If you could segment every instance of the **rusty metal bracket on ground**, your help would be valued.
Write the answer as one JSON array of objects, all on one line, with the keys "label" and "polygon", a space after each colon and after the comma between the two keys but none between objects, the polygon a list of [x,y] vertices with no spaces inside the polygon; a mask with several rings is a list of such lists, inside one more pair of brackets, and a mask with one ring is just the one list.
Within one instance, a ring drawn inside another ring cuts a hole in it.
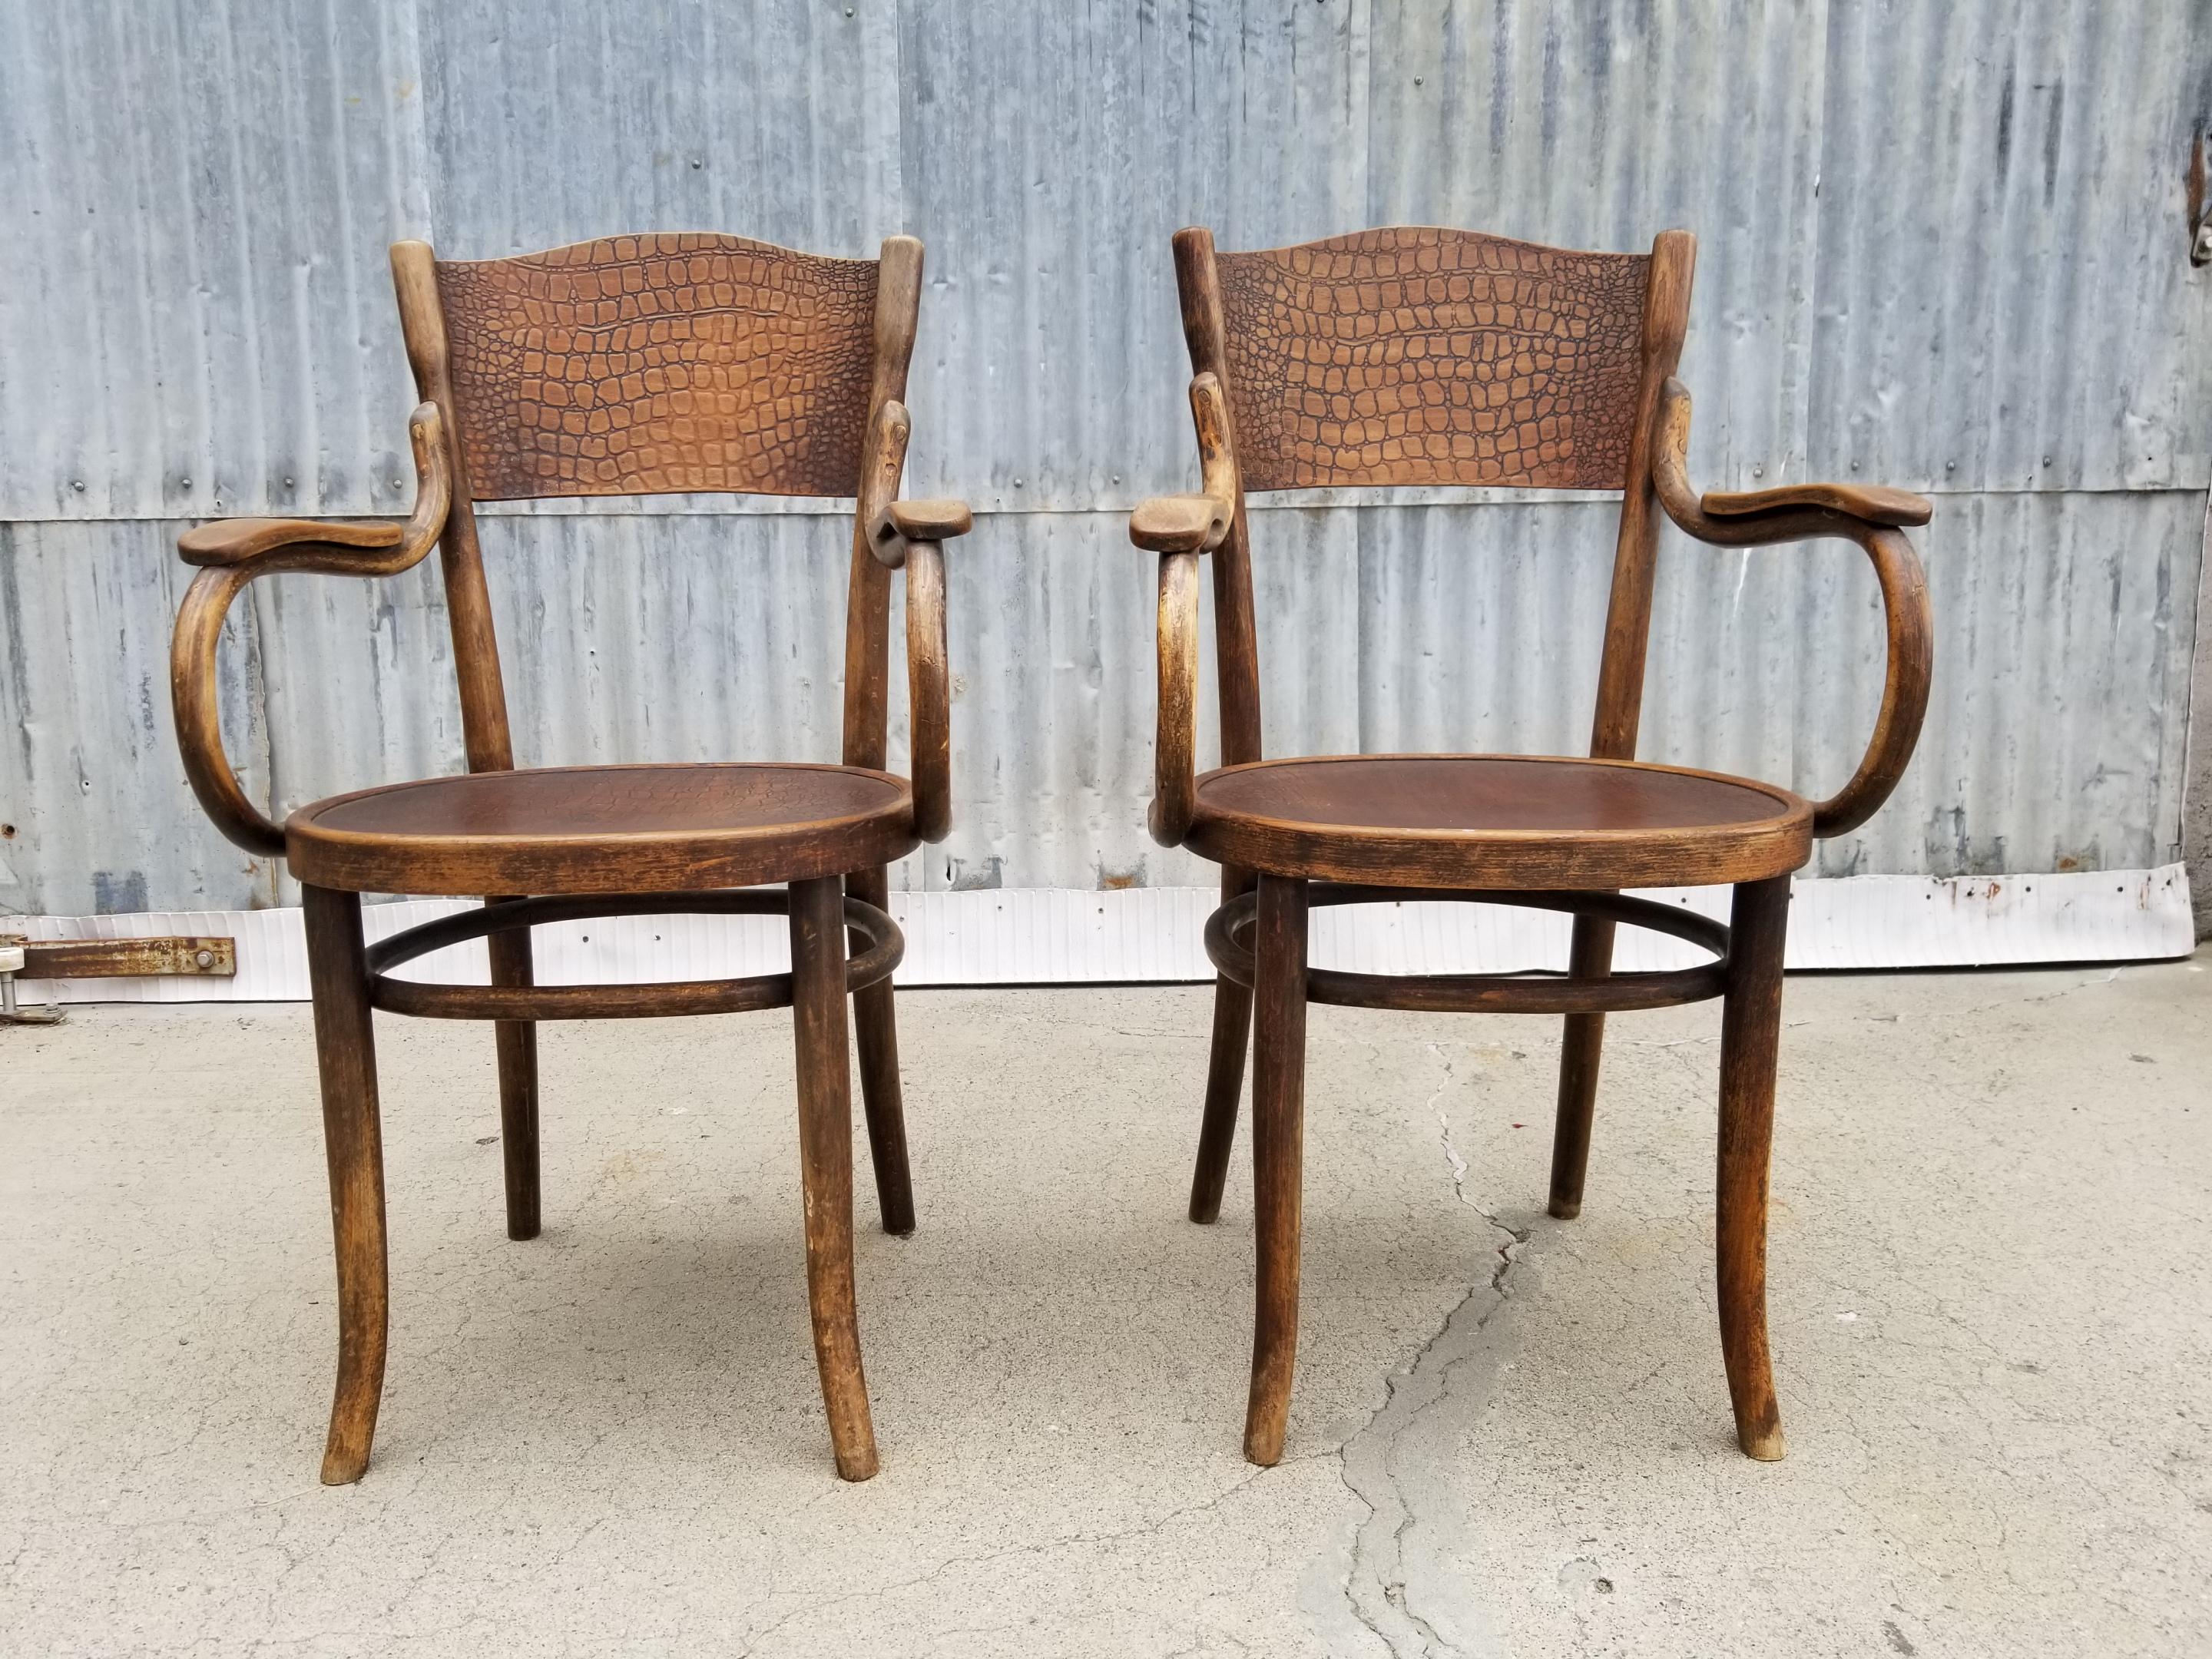
[{"label": "rusty metal bracket on ground", "polygon": [[33,941],[22,935],[0,934],[0,1024],[52,1024],[64,1018],[56,1004],[37,1008],[18,1006],[16,978],[70,979],[178,975],[233,976],[236,972],[235,940],[228,936],[170,936],[130,939]]}]

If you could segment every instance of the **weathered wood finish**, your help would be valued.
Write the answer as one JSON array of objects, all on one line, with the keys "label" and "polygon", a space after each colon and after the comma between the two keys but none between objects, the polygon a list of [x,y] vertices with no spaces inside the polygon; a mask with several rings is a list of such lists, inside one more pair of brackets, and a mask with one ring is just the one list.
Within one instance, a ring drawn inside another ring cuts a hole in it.
[{"label": "weathered wood finish", "polygon": [[1766,1462],[1783,1458],[1784,1443],[1771,1374],[1765,1311],[1765,1253],[1770,1153],[1778,1065],[1789,881],[1784,878],[1736,887],[1732,908],[1728,988],[1723,1015],[1717,1168],[1717,1268],[1723,1354],[1741,1447],[1747,1455]]},{"label": "weathered wood finish", "polygon": [[189,587],[173,633],[171,659],[172,703],[181,759],[195,795],[216,827],[234,842],[262,857],[282,854],[284,831],[247,798],[226,757],[219,722],[217,658],[222,626],[231,605],[252,580],[283,570],[375,577],[397,574],[421,562],[447,528],[453,489],[442,417],[435,404],[425,402],[410,417],[409,429],[417,471],[416,499],[408,520],[364,525],[261,519],[222,521],[187,531],[179,540],[183,562],[203,568]]},{"label": "weathered wood finish", "polygon": [[1253,1129],[1256,1258],[1255,1328],[1244,1444],[1247,1460],[1263,1467],[1273,1466],[1282,1455],[1295,1365],[1301,1249],[1304,1085],[1307,955],[1307,884],[1303,880],[1262,875],[1258,880],[1255,949]]},{"label": "weathered wood finish", "polygon": [[899,859],[915,847],[911,789],[903,778],[850,767],[769,763],[692,763],[537,769],[424,780],[338,795],[297,810],[287,823],[287,857],[301,879],[353,890],[441,894],[603,892],[745,886],[847,872]]},{"label": "weathered wood finish", "polygon": [[[1931,632],[1924,579],[1901,527],[1927,521],[1927,501],[1881,486],[1813,483],[1698,496],[1682,474],[1689,400],[1673,379],[1686,335],[1696,245],[1686,232],[1662,233],[1648,257],[1575,253],[1435,228],[1373,230],[1297,248],[1218,255],[1208,231],[1192,228],[1174,238],[1204,482],[1200,493],[1146,501],[1130,515],[1132,542],[1159,556],[1158,710],[1152,832],[1222,862],[1224,901],[1207,927],[1207,948],[1220,972],[1190,1217],[1217,1218],[1233,1139],[1248,1031],[1253,1051],[1260,1290],[1246,1455],[1263,1464],[1280,1455],[1295,1342],[1298,1092],[1305,1001],[1434,1011],[1558,1012],[1566,1016],[1549,1200],[1553,1216],[1573,1218],[1583,1204],[1606,1013],[1725,996],[1720,1267],[1724,1347],[1744,1450],[1760,1458],[1782,1452],[1763,1322],[1765,1197],[1787,884],[1815,838],[1854,829],[1881,805],[1909,759],[1927,702]],[[1364,756],[1262,760],[1246,489],[1438,483],[1621,489],[1622,503],[1589,758]],[[1888,617],[1889,664],[1882,707],[1862,764],[1838,794],[1815,805],[1771,784],[1636,762],[1660,527],[1668,520],[1698,538],[1729,546],[1831,536],[1856,541],[1874,562]],[[1307,968],[1304,951],[1308,906],[1414,896],[1551,905],[1577,914],[1566,978],[1444,976],[1405,979]],[[1195,770],[1199,567],[1213,568],[1223,738],[1219,768]],[[1613,974],[1612,946],[1623,921],[1691,939],[1717,952],[1711,963],[1665,973]],[[1620,894],[1628,886],[1735,884],[1734,931]]]},{"label": "weathered wood finish", "polygon": [[[368,1009],[495,1021],[509,1234],[526,1239],[541,1225],[536,1020],[716,1012],[794,1004],[799,1018],[810,1277],[832,1436],[841,1474],[860,1480],[875,1467],[853,1317],[844,1001],[853,992],[870,1135],[886,1230],[914,1228],[890,974],[902,945],[884,908],[886,864],[950,828],[950,702],[942,544],[970,522],[961,502],[896,501],[911,421],[902,400],[918,316],[922,248],[912,237],[889,238],[877,262],[826,260],[726,236],[619,238],[520,258],[441,265],[421,241],[391,250],[398,313],[422,404],[410,424],[419,479],[415,512],[404,524],[242,520],[188,531],[179,552],[202,569],[185,599],[173,645],[173,692],[188,777],[219,830],[259,855],[285,854],[307,889],[343,1305],[340,1382],[325,1478],[357,1479],[369,1457],[384,1351],[383,1213]],[[518,773],[474,507],[477,499],[700,489],[854,495],[842,764],[557,769]],[[440,547],[469,774],[356,792],[301,808],[282,828],[246,798],[223,755],[216,712],[216,655],[226,611],[248,581],[275,570],[384,576],[406,568]],[[672,910],[756,908],[760,896],[699,890],[791,882],[793,939],[807,956],[793,975],[678,985],[537,987],[527,927],[544,916],[637,914],[641,903]],[[393,979],[364,969],[356,895],[364,890],[491,896],[471,937],[486,937],[491,985],[453,987]],[[890,526],[907,577],[908,676],[915,721],[913,783],[886,772],[890,569],[869,544],[878,520]]]},{"label": "weathered wood finish", "polygon": [[321,1475],[324,1485],[349,1484],[360,1479],[368,1464],[380,1402],[388,1328],[387,1249],[379,1096],[358,895],[304,886],[304,914],[325,1137],[338,1293],[339,1362]]},{"label": "weathered wood finish", "polygon": [[878,1456],[859,1345],[853,1261],[851,1100],[846,1010],[845,928],[842,887],[835,878],[792,883],[789,924],[807,1276],[814,1342],[838,1474],[848,1481],[866,1480],[877,1472]]}]

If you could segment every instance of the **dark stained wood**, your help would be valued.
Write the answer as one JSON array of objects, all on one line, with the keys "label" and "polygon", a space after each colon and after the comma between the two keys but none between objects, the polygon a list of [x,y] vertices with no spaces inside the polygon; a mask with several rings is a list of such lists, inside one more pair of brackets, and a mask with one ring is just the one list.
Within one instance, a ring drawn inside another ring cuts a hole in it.
[{"label": "dark stained wood", "polygon": [[[411,424],[419,477],[415,513],[404,525],[246,520],[188,531],[179,552],[202,568],[182,607],[173,649],[173,691],[188,778],[218,829],[258,854],[283,854],[311,890],[482,894],[503,915],[511,894],[597,896],[617,915],[644,888],[683,910],[708,887],[853,880],[861,933],[888,930],[850,964],[869,1120],[887,1228],[913,1228],[889,974],[902,945],[882,906],[886,863],[950,829],[951,738],[942,543],[970,524],[962,502],[896,501],[911,424],[902,400],[918,316],[923,249],[913,237],[887,238],[876,262],[825,259],[725,236],[646,236],[613,239],[520,258],[441,265],[425,242],[396,244],[391,260],[400,323],[422,404]],[[598,768],[518,773],[475,508],[477,499],[699,489],[854,495],[842,766]],[[221,750],[215,658],[228,608],[252,579],[280,569],[381,576],[404,569],[440,547],[470,776],[388,786],[313,804],[281,827],[246,797]],[[541,1225],[536,1018],[637,1016],[779,1006],[791,998],[791,976],[674,986],[537,987],[526,925],[489,933],[490,987],[436,986],[381,977],[357,989],[360,1006],[495,1023],[509,1234],[532,1237]],[[886,774],[889,571],[905,565],[915,782]],[[857,1350],[830,1402],[843,1472],[860,1469],[850,1396]]]},{"label": "dark stained wood", "polygon": [[951,677],[946,634],[945,581],[941,544],[934,541],[910,541],[905,564],[909,707],[909,769],[912,779],[911,829],[915,837],[926,843],[942,842],[951,828]]},{"label": "dark stained wood", "polygon": [[467,763],[471,771],[500,770],[514,766],[511,735],[494,621],[473,508],[474,492],[467,465],[464,411],[453,382],[449,339],[430,246],[420,241],[401,241],[391,248],[390,259],[403,337],[420,397],[440,410],[453,500],[440,544],[443,581],[454,656]]},{"label": "dark stained wood", "polygon": [[1129,514],[1129,534],[1133,544],[1140,549],[1162,554],[1192,553],[1211,550],[1226,535],[1234,508],[1209,495],[1200,494],[1149,498]]},{"label": "dark stained wood", "polygon": [[1784,789],[1712,774],[1632,763],[1545,757],[1460,756],[1354,756],[1286,759],[1212,771],[1200,778],[1188,845],[1204,855],[1261,871],[1359,884],[1405,886],[1585,889],[1733,881],[1785,872],[1804,863],[1811,840],[1810,807]]},{"label": "dark stained wood", "polygon": [[387,1254],[380,1107],[358,895],[303,886],[304,914],[324,1116],[338,1292],[339,1360],[321,1476],[324,1485],[349,1484],[361,1479],[370,1457],[385,1369],[388,1323]]},{"label": "dark stained wood", "polygon": [[[916,1224],[903,1110],[893,989],[888,978],[853,990],[853,1017],[864,1108],[884,1231],[896,1236],[911,1235]],[[881,866],[848,876],[844,886],[848,897],[883,912],[888,906],[888,874]],[[848,945],[862,945],[863,935],[854,930]]]},{"label": "dark stained wood", "polygon": [[1785,1451],[1771,1373],[1765,1312],[1765,1249],[1770,1150],[1775,1095],[1790,883],[1783,878],[1737,886],[1732,908],[1728,994],[1723,1006],[1717,1168],[1717,1261],[1723,1347],[1741,1449],[1762,1462],[1779,1460]]},{"label": "dark stained wood", "polygon": [[1157,629],[1158,691],[1153,798],[1147,815],[1151,835],[1163,846],[1180,846],[1188,836],[1196,808],[1195,751],[1199,695],[1200,580],[1196,553],[1178,550],[1161,558]]},{"label": "dark stained wood", "polygon": [[[1547,1212],[1555,1218],[1571,1220],[1580,1213],[1590,1146],[1606,1016],[1604,1012],[1569,1013],[1565,1021]],[[1569,975],[1575,981],[1598,981],[1610,976],[1615,925],[1608,920],[1587,915],[1577,916],[1571,942]]]},{"label": "dark stained wood", "polygon": [[179,538],[179,552],[184,562],[201,568],[237,564],[285,547],[309,545],[327,550],[349,549],[385,550],[400,547],[407,538],[404,526],[392,520],[329,521],[272,518],[244,518],[214,521],[189,529]]},{"label": "dark stained wood", "polygon": [[881,518],[890,529],[906,540],[936,542],[964,535],[973,528],[973,513],[963,501],[945,498],[924,498],[894,501],[884,508]]},{"label": "dark stained wood", "polygon": [[[501,1103],[502,1172],[508,1237],[517,1242],[535,1238],[541,1230],[542,1201],[537,1043],[534,1024],[531,1020],[500,1019],[495,1023],[495,1065]],[[528,996],[535,981],[530,936],[523,933],[495,935],[487,941],[489,973],[494,994]]]},{"label": "dark stained wood", "polygon": [[582,767],[474,774],[392,785],[331,798],[294,812],[288,824],[288,858],[301,879],[353,890],[465,895],[487,892],[605,892],[746,885],[836,873],[899,858],[915,847],[909,787],[894,775],[846,767],[758,763]]},{"label": "dark stained wood", "polygon": [[[1309,883],[1309,906],[1448,901],[1568,910],[1611,924],[1626,922],[1684,940],[1713,952],[1711,963],[1684,969],[1579,979],[1537,974],[1397,975],[1309,968],[1305,978],[1307,1000],[1331,1005],[1428,1012],[1548,1013],[1627,1011],[1675,1006],[1720,995],[1725,986],[1726,927],[1685,908],[1619,894],[1475,890],[1454,890]],[[1223,903],[1208,920],[1205,936],[1208,956],[1226,978],[1249,986],[1255,981],[1255,955],[1240,937],[1255,926],[1255,901],[1249,896]]]},{"label": "dark stained wood", "polygon": [[[466,407],[455,381],[453,340],[434,253],[427,243],[404,240],[392,247],[390,258],[402,331],[419,395],[439,408],[443,416],[448,471],[454,481],[454,500],[440,545],[468,767],[473,774],[512,769],[514,755],[502,672],[473,506],[479,488],[470,469],[470,456],[484,447],[471,442],[471,418],[479,416],[496,428],[497,416],[489,410]],[[494,1029],[502,1128],[502,1171],[510,1237],[520,1240],[538,1236],[541,1207],[537,1052],[534,1031],[524,1024],[501,1021]],[[526,988],[534,980],[531,939],[526,932],[488,941],[489,969],[495,987]],[[460,337],[465,350],[474,348],[474,336],[465,324]],[[488,890],[495,895],[515,890],[496,884]]]},{"label": "dark stained wood", "polygon": [[[1566,978],[1436,976],[1408,981],[1302,968],[1304,1000],[1406,1009],[1559,1011],[1566,1014],[1550,1191],[1552,1214],[1572,1218],[1583,1202],[1607,1012],[1746,992],[1729,961],[1666,974],[1613,974],[1614,930],[1622,920],[1657,925],[1620,894],[1623,887],[1736,884],[1740,893],[1782,892],[1815,838],[1855,829],[1883,803],[1910,757],[1927,704],[1932,632],[1923,575],[1901,526],[1927,520],[1925,500],[1877,485],[1802,484],[1698,496],[1683,475],[1689,400],[1673,379],[1686,332],[1696,243],[1686,231],[1662,232],[1647,256],[1575,253],[1455,230],[1386,228],[1288,249],[1219,254],[1208,231],[1191,227],[1173,240],[1204,473],[1201,492],[1144,502],[1131,516],[1132,541],[1159,556],[1158,711],[1152,832],[1223,863],[1223,904],[1208,925],[1208,950],[1221,968],[1190,1218],[1215,1219],[1233,1142],[1249,1020],[1258,1004],[1255,1092],[1280,1101],[1285,1082],[1267,1035],[1265,927],[1243,901],[1256,870],[1265,888],[1316,882],[1304,902],[1363,902],[1401,890],[1571,908],[1578,912]],[[1620,489],[1622,502],[1589,758],[1319,756],[1263,763],[1246,490],[1437,483]],[[1835,535],[1858,543],[1875,565],[1889,622],[1889,663],[1882,708],[1862,763],[1841,792],[1815,805],[1773,784],[1636,763],[1661,526],[1668,520],[1703,541],[1737,546]],[[1219,769],[1196,774],[1197,590],[1204,556],[1214,585],[1222,747]],[[1247,1453],[1263,1462],[1279,1453],[1288,1358],[1254,1393]],[[1263,1224],[1261,1346],[1287,1354],[1280,1262],[1267,1255]],[[1766,1455],[1753,1411],[1745,1449]],[[1247,952],[1236,934],[1254,924],[1263,939]],[[1221,398],[1218,421],[1201,400],[1210,381]],[[1280,1139],[1255,1160],[1280,1168]]]},{"label": "dark stained wood", "polygon": [[[784,888],[750,889],[510,899],[435,919],[379,941],[367,953],[372,1005],[382,1010],[436,1018],[480,1018],[506,1016],[516,1024],[544,1019],[638,1018],[748,1011],[790,1006],[793,989],[788,973],[728,980],[538,987],[433,983],[396,978],[390,970],[429,952],[488,936],[494,941],[511,933],[556,922],[639,915],[699,914],[788,915],[789,895]],[[845,962],[847,990],[857,993],[885,981],[903,956],[903,936],[881,907],[848,896],[843,904],[847,927],[860,949]]]},{"label": "dark stained wood", "polygon": [[1188,1212],[1192,1222],[1207,1225],[1218,1219],[1232,1150],[1251,1028],[1252,995],[1250,988],[1224,975],[1217,979],[1201,1127]]},{"label": "dark stained wood", "polygon": [[[1882,700],[1867,748],[1852,776],[1836,794],[1814,805],[1814,834],[1823,838],[1847,833],[1869,819],[1887,799],[1911,759],[1925,714],[1932,682],[1933,622],[1923,570],[1909,539],[1896,527],[1825,506],[1788,506],[1743,518],[1710,518],[1687,481],[1685,468],[1692,401],[1680,382],[1670,379],[1662,389],[1663,404],[1653,438],[1654,484],[1668,514],[1680,529],[1701,540],[1722,545],[1750,546],[1830,538],[1853,541],[1866,552],[1874,567],[1885,605],[1887,665]],[[1860,487],[1826,486],[1838,495]]]},{"label": "dark stained wood", "polygon": [[878,514],[897,496],[911,421],[902,402],[917,324],[923,261],[922,244],[912,238],[894,236],[883,243],[873,321],[871,426],[859,487],[849,565],[842,760],[847,764],[879,770],[887,764],[890,570],[872,550],[871,532]]},{"label": "dark stained wood", "polygon": [[838,1474],[848,1481],[866,1480],[877,1472],[878,1458],[859,1343],[853,1266],[850,1093],[845,988],[845,927],[841,884],[833,878],[792,883],[790,933],[807,1277],[815,1347]]},{"label": "dark stained wood", "polygon": [[1810,483],[1747,492],[1705,492],[1700,503],[1704,514],[1711,518],[1753,516],[1798,507],[1814,507],[1843,513],[1873,524],[1902,526],[1924,526],[1932,518],[1933,504],[1923,496],[1887,486]]},{"label": "dark stained wood", "polygon": [[1259,879],[1255,946],[1253,1131],[1256,1243],[1255,1330],[1244,1446],[1247,1460],[1263,1468],[1275,1464],[1282,1455],[1295,1364],[1299,1286],[1308,907],[1305,882],[1262,874]]},{"label": "dark stained wood", "polygon": [[1686,335],[1696,244],[1687,233],[1669,230],[1654,239],[1642,323],[1642,368],[1637,388],[1590,750],[1592,757],[1628,760],[1635,758],[1647,653],[1661,510],[1654,493],[1650,455],[1664,381],[1674,370]]},{"label": "dark stained wood", "polygon": [[228,521],[249,526],[232,537],[222,524],[195,527],[179,539],[185,562],[205,566],[188,590],[173,633],[170,676],[174,723],[187,780],[210,820],[232,842],[260,856],[275,856],[283,852],[283,830],[246,797],[226,757],[220,728],[216,667],[222,630],[229,608],[251,581],[279,570],[381,577],[402,572],[422,560],[445,528],[453,495],[441,416],[434,404],[424,403],[415,410],[408,424],[418,474],[416,506],[404,523],[336,526],[318,521],[258,520]]}]

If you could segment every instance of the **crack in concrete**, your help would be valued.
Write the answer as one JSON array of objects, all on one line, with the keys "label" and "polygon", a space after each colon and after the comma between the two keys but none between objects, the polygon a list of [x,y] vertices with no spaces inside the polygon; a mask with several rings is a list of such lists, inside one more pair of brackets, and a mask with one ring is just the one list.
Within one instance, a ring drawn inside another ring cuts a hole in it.
[{"label": "crack in concrete", "polygon": [[1453,1065],[1438,1043],[1428,1045],[1444,1066],[1444,1075],[1428,1100],[1440,1123],[1440,1139],[1456,1200],[1476,1212],[1504,1242],[1496,1247],[1497,1262],[1486,1280],[1472,1286],[1406,1365],[1386,1380],[1386,1401],[1338,1449],[1340,1478],[1369,1512],[1354,1535],[1350,1564],[1340,1589],[1352,1617],[1376,1637],[1394,1659],[1449,1656],[1463,1650],[1413,1606],[1405,1572],[1405,1542],[1419,1517],[1402,1486],[1400,1455],[1407,1435],[1428,1412],[1455,1394],[1455,1382],[1470,1361],[1503,1358],[1502,1353],[1485,1352],[1487,1327],[1514,1293],[1510,1278],[1532,1231],[1511,1226],[1480,1206],[1464,1189],[1469,1166],[1453,1140],[1449,1115],[1442,1103],[1454,1079]]}]

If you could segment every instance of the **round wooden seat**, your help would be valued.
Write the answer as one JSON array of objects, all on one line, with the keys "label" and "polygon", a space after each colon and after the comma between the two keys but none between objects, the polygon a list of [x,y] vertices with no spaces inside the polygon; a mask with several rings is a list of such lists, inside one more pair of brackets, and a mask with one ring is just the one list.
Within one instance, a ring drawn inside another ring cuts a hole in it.
[{"label": "round wooden seat", "polygon": [[340,890],[463,896],[686,890],[806,880],[883,866],[915,847],[909,784],[887,773],[852,767],[789,763],[695,763],[567,768],[469,774],[387,786],[330,798],[294,811],[285,824],[287,860],[301,883]]},{"label": "round wooden seat", "polygon": [[1809,857],[1813,809],[1802,798],[1778,787],[1721,775],[1629,762],[1500,756],[1340,756],[1267,761],[1218,769],[1199,778],[1188,846],[1215,861],[1278,875],[1391,886],[1584,890],[1763,880],[1798,869]]}]

